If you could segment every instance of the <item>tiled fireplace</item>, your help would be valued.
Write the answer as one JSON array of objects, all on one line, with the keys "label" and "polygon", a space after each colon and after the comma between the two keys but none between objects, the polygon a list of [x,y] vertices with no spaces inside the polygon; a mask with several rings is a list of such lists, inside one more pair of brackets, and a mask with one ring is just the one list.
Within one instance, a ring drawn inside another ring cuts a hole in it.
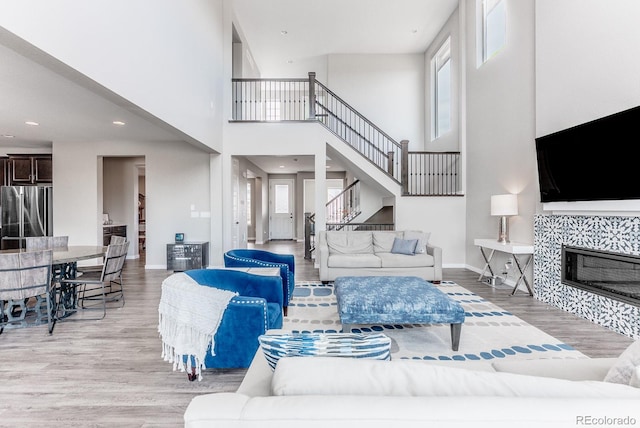
[{"label": "tiled fireplace", "polygon": [[561,262],[563,245],[580,248],[632,255],[640,255],[640,217],[567,215],[536,215],[534,221],[534,271],[533,279],[534,293],[538,299],[630,337],[640,338],[640,306],[635,305],[566,284],[561,283]]}]

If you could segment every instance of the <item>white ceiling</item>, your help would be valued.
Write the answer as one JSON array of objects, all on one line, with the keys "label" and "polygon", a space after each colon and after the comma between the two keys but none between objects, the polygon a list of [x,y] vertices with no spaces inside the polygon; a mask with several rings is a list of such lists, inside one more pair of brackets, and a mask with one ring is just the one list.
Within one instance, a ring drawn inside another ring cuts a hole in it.
[{"label": "white ceiling", "polygon": [[289,77],[288,70],[292,68],[298,69],[297,64],[326,54],[392,54],[423,53],[459,4],[457,0],[245,0],[235,0],[234,5],[240,26],[263,77]]},{"label": "white ceiling", "polygon": [[[264,76],[287,77],[290,67],[327,54],[354,53],[422,53],[457,6],[457,0],[235,0],[236,15],[257,64]],[[50,149],[53,141],[169,141],[182,140],[197,144],[187,136],[101,86],[31,46],[0,27],[0,154],[10,148]],[[299,155],[276,159],[254,158],[255,163],[267,172],[277,173],[304,165],[300,170],[313,170],[313,161]],[[37,121],[39,126],[27,126],[24,121]],[[117,120],[125,122],[125,126],[116,126],[112,122]],[[286,168],[279,167],[286,162]]]}]

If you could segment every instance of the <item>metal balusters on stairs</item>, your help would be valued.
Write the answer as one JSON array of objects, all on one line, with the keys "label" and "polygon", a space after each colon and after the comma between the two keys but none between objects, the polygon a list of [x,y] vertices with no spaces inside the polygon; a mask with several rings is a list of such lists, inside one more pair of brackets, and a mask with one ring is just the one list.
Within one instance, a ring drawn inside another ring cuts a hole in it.
[{"label": "metal balusters on stairs", "polygon": [[310,121],[319,123],[359,153],[400,185],[402,196],[462,196],[461,163],[461,152],[442,152],[408,151],[408,141],[397,142],[326,87],[316,80],[315,73],[310,72],[307,79],[232,79],[233,105],[233,121],[252,122],[274,122]]}]

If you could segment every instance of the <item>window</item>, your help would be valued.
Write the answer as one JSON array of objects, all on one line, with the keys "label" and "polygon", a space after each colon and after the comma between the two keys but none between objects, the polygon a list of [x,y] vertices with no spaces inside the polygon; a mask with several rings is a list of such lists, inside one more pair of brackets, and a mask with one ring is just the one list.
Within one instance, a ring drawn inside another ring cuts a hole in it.
[{"label": "window", "polygon": [[504,0],[481,0],[482,4],[482,26],[478,28],[482,28],[482,58],[481,63],[486,62],[504,46],[506,41],[506,13]]},{"label": "window", "polygon": [[281,185],[275,185],[275,209],[274,211],[276,214],[289,213],[289,186],[285,184]]},{"label": "window", "polygon": [[439,137],[451,130],[451,46],[450,37],[448,37],[431,60],[431,66],[433,78],[432,97],[432,125],[433,130],[432,135],[434,139]]}]

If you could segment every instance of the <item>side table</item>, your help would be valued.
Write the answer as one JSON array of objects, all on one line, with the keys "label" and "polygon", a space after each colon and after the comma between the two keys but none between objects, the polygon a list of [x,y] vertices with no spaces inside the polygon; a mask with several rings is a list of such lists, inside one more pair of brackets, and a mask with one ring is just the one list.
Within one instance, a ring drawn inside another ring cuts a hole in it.
[{"label": "side table", "polygon": [[[525,271],[532,262],[534,249],[532,244],[512,242],[504,244],[499,242],[495,239],[474,239],[474,245],[478,246],[485,261],[485,265],[478,281],[481,281],[487,269],[493,277],[494,274],[490,264],[493,257],[496,251],[508,254],[512,256],[519,272],[519,276],[516,281],[515,285],[511,294],[515,294],[521,282],[524,282],[528,290],[530,296],[533,296],[533,291],[525,275]],[[484,250],[491,250],[488,256]],[[519,255],[523,259],[518,259]]]}]

